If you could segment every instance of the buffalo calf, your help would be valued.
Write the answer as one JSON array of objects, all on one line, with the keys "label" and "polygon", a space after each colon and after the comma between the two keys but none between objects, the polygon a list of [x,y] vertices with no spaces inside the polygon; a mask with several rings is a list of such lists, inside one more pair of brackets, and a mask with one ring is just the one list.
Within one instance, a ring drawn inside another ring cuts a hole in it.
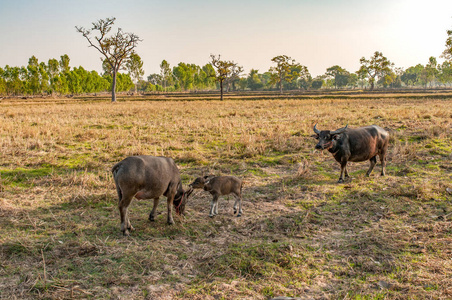
[{"label": "buffalo calf", "polygon": [[237,217],[241,217],[242,213],[242,188],[243,184],[242,180],[234,176],[220,176],[206,175],[208,176],[199,177],[194,180],[189,186],[194,189],[203,189],[209,192],[213,197],[211,204],[210,212],[209,216],[213,217],[218,214],[218,200],[219,196],[233,194],[237,197],[233,207],[235,215],[237,212],[237,204],[238,206],[238,212]]}]

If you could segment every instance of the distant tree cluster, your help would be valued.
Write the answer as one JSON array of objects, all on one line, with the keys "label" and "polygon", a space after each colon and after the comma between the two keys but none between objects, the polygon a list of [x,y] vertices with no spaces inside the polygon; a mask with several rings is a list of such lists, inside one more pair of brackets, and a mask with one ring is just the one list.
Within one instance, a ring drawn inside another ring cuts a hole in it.
[{"label": "distant tree cluster", "polygon": [[[69,65],[70,59],[67,54],[60,56],[60,60],[54,59],[50,59],[47,63],[41,62],[33,55],[29,60],[27,66],[17,67],[11,67],[7,64],[4,68],[0,68],[0,94],[13,96],[24,95],[72,95],[103,92],[111,90],[112,78],[110,74],[106,73],[102,75],[95,71],[86,71],[82,66],[71,68]],[[117,89],[119,91],[129,91],[134,85],[131,78],[128,74],[119,74]]]}]

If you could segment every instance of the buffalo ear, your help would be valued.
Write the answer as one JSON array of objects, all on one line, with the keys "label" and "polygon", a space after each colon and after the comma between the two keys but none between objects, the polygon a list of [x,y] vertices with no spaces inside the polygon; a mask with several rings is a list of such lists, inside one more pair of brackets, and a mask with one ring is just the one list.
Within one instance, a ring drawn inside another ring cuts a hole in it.
[{"label": "buffalo ear", "polygon": [[312,137],[316,139],[319,139],[319,135],[318,134],[314,134],[314,135],[309,136]]}]

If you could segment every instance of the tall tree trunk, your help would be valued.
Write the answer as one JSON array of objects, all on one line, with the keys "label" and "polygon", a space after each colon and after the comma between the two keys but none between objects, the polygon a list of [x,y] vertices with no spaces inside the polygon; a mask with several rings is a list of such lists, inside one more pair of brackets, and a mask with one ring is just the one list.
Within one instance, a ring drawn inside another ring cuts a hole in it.
[{"label": "tall tree trunk", "polygon": [[115,102],[116,102],[116,72],[117,74],[116,70],[113,70],[112,88],[112,100],[110,101]]},{"label": "tall tree trunk", "polygon": [[223,80],[220,80],[220,88],[221,98],[220,98],[222,102],[223,100]]}]

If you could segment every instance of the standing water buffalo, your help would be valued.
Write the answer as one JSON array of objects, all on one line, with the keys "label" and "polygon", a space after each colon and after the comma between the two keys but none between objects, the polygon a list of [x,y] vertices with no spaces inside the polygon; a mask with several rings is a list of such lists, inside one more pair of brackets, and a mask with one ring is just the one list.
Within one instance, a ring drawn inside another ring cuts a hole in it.
[{"label": "standing water buffalo", "polygon": [[174,161],[171,158],[142,155],[128,157],[113,166],[112,171],[119,199],[119,207],[121,223],[121,230],[124,235],[128,235],[133,228],[129,220],[127,211],[133,197],[139,200],[144,199],[154,199],[154,205],[149,217],[149,221],[154,221],[160,196],[163,195],[167,197],[167,209],[168,213],[167,220],[168,224],[173,224],[172,211],[172,205],[174,205],[177,214],[184,213],[186,201],[193,191],[192,187],[186,192],[182,187],[181,179],[179,171]]},{"label": "standing water buffalo", "polygon": [[353,129],[348,128],[348,125],[335,131],[323,130],[321,131],[316,128],[317,123],[313,129],[316,134],[312,136],[319,140],[315,148],[321,150],[327,149],[341,165],[341,173],[338,182],[340,183],[344,182],[344,172],[346,178],[349,177],[346,166],[348,161],[358,162],[370,160],[370,167],[366,174],[370,175],[376,163],[376,156],[379,156],[382,166],[381,176],[385,176],[386,155],[389,142],[389,133],[380,127],[375,125]]}]

